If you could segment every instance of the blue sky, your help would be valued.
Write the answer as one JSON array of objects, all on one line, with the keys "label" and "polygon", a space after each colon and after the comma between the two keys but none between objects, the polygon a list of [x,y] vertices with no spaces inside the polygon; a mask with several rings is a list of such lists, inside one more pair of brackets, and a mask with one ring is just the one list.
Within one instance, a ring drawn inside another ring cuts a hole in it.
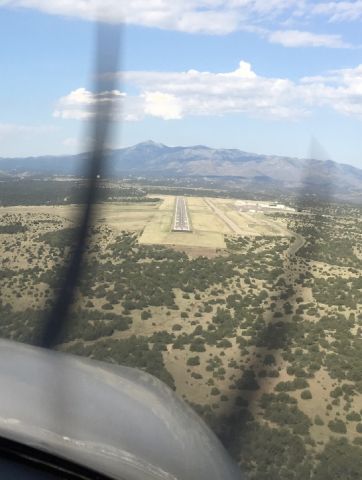
[{"label": "blue sky", "polygon": [[129,2],[122,0],[0,0],[0,157],[74,153],[84,149],[87,122],[92,116],[95,101],[91,86],[96,6],[104,22],[125,24],[122,45],[122,72],[114,75],[122,80],[119,92],[109,95],[108,101],[114,102],[114,119],[117,133],[113,146],[124,146],[150,139],[170,145],[204,144],[216,147],[239,148],[246,151],[302,157],[308,156],[310,137],[316,137],[332,159],[362,167],[362,36],[361,31],[362,1],[256,0],[136,0]]}]

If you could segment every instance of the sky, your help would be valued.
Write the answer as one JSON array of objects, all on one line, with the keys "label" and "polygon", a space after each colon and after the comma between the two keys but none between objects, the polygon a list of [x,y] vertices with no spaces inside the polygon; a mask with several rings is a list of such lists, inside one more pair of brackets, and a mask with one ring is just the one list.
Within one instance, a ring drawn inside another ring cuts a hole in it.
[{"label": "sky", "polygon": [[111,27],[122,25],[121,58],[119,70],[108,73],[116,83],[114,90],[101,92],[102,100],[112,105],[112,119],[115,129],[112,147],[123,147],[151,139],[169,145],[206,145],[219,148],[237,148],[254,153],[309,157],[311,138],[316,138],[330,159],[362,167],[362,0],[356,0],[25,0],[0,0],[0,157],[72,154],[86,149],[90,122],[99,99],[92,87],[96,19]]}]

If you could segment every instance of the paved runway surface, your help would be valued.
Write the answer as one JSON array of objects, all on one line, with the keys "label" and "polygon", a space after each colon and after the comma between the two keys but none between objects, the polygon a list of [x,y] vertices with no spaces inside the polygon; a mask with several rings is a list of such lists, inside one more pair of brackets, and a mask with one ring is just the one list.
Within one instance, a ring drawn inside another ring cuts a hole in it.
[{"label": "paved runway surface", "polygon": [[189,232],[191,231],[189,218],[188,216],[186,199],[183,197],[176,197],[175,210],[173,229],[173,231],[180,231]]}]

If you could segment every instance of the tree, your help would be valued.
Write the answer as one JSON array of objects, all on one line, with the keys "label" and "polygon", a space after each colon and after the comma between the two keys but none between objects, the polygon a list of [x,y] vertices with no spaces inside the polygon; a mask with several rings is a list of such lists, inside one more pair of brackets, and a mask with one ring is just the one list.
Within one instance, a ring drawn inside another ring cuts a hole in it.
[{"label": "tree", "polygon": [[104,303],[106,304],[103,304],[101,308],[104,310],[113,310],[113,308],[114,308],[112,304],[108,303]]},{"label": "tree", "polygon": [[190,346],[190,351],[197,352],[204,352],[206,351],[205,344],[205,340],[202,338],[198,337],[194,339]]},{"label": "tree", "polygon": [[271,365],[275,365],[276,361],[274,355],[270,354],[265,355],[265,356],[263,361],[264,365],[270,366]]},{"label": "tree", "polygon": [[142,311],[141,315],[141,319],[144,320],[148,320],[146,319],[152,318],[152,315],[150,311]]},{"label": "tree", "polygon": [[335,433],[344,434],[348,433],[347,432],[346,426],[344,422],[343,421],[339,419],[335,419],[328,422],[328,426],[331,431]]},{"label": "tree", "polygon": [[316,415],[314,421],[315,425],[319,426],[323,426],[324,425],[324,421],[322,419],[319,415]]},{"label": "tree", "polygon": [[200,365],[200,358],[199,356],[195,356],[193,357],[189,357],[187,361],[187,365],[190,366],[195,366]]},{"label": "tree", "polygon": [[355,412],[351,412],[347,414],[346,418],[348,421],[352,421],[359,422],[361,421],[361,415],[359,413]]},{"label": "tree", "polygon": [[220,390],[216,387],[213,387],[211,390],[210,394],[213,396],[216,396],[220,394]]},{"label": "tree", "polygon": [[310,391],[311,390],[305,390],[301,392],[301,398],[304,400],[308,400],[312,399],[312,395]]}]

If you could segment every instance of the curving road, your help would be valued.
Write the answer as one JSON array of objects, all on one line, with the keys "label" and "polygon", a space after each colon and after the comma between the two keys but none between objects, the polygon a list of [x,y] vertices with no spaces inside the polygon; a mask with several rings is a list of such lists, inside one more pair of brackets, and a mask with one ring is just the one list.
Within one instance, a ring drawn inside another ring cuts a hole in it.
[{"label": "curving road", "polygon": [[291,232],[295,238],[294,242],[293,243],[289,248],[286,255],[295,256],[298,251],[305,245],[306,241],[304,237],[299,234],[296,233],[291,231]]}]

